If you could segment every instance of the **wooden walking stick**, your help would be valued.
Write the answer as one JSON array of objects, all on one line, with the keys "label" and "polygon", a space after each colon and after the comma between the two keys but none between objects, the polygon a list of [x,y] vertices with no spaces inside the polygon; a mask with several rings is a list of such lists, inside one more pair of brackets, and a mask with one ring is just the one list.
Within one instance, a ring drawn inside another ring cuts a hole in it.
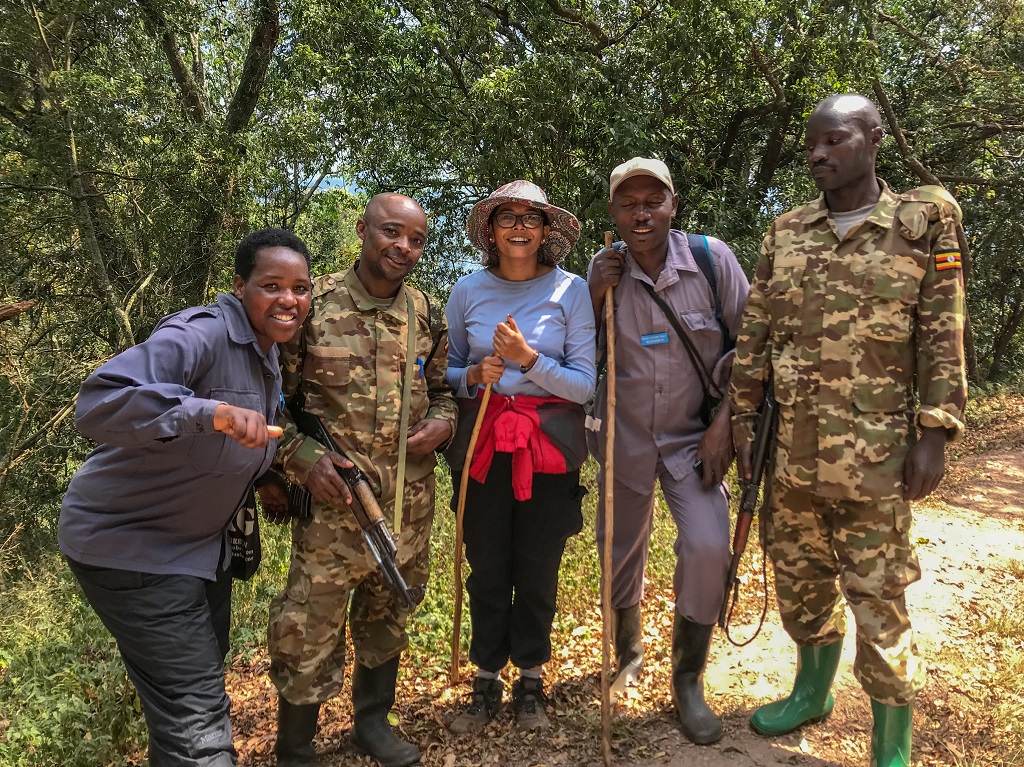
[{"label": "wooden walking stick", "polygon": [[454,555],[455,592],[453,629],[451,644],[450,686],[460,683],[461,620],[463,597],[462,562],[463,556],[463,522],[470,470],[473,456],[491,393],[492,383],[486,383],[468,446],[461,477],[456,516],[456,535]]},{"label": "wooden walking stick", "polygon": [[[602,589],[602,664],[601,687],[602,750],[605,767],[612,767],[611,738],[611,702],[610,698],[611,658],[610,646],[613,618],[611,587],[612,574],[614,449],[615,397],[616,370],[615,365],[615,338],[613,288],[609,285],[605,294],[605,318],[607,365],[606,378],[607,383],[605,421],[604,512],[603,517],[604,537],[602,559],[603,568]],[[612,232],[606,231],[604,235],[604,247],[609,250],[612,246]]]}]

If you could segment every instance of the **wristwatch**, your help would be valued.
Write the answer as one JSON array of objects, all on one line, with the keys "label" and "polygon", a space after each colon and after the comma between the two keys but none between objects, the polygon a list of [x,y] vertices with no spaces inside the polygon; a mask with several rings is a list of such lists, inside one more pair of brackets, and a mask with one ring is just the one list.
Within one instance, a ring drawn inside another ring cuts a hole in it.
[{"label": "wristwatch", "polygon": [[535,365],[539,359],[540,355],[540,351],[534,351],[534,355],[532,361],[527,365],[520,365],[520,372],[524,374],[530,371]]}]

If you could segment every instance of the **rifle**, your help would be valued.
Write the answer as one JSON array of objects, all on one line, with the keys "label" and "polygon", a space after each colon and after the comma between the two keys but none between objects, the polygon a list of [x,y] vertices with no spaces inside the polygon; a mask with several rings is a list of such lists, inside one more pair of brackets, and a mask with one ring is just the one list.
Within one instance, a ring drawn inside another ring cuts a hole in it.
[{"label": "rifle", "polygon": [[[365,474],[357,468],[342,468],[335,465],[335,469],[349,489],[354,502],[350,506],[363,537],[381,573],[391,589],[401,597],[408,608],[415,608],[425,596],[425,587],[409,588],[398,568],[396,560],[397,549],[379,505]],[[330,450],[343,455],[319,417],[304,410],[304,398],[295,397],[289,405],[289,410],[299,430]],[[291,503],[296,485],[289,494]],[[301,487],[302,492],[306,494],[308,504],[308,491]]]},{"label": "rifle", "polygon": [[[769,468],[773,462],[775,437],[777,428],[778,414],[777,404],[774,397],[772,379],[769,377],[755,427],[751,479],[743,484],[736,527],[732,544],[733,553],[726,581],[725,595],[718,618],[718,625],[728,633],[727,624],[739,594],[739,584],[737,580],[737,571],[748,540],[749,532],[763,481],[765,488],[763,500],[765,505],[769,502],[771,478]],[[767,596],[765,602],[765,614],[767,610]]]}]

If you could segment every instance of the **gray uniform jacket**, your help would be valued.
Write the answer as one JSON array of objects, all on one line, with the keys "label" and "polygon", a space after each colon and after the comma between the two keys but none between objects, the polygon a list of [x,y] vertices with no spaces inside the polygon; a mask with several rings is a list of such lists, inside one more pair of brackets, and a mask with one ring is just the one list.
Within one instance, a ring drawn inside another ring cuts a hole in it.
[{"label": "gray uniform jacket", "polygon": [[281,379],[276,346],[264,356],[240,301],[232,295],[222,294],[212,306],[190,308],[162,319],[148,340],[128,349],[98,368],[81,386],[74,422],[84,435],[100,443],[72,479],[62,505],[58,534],[60,549],[72,559],[93,566],[161,574],[180,574],[214,580],[224,551],[227,523],[242,503],[249,484],[268,469],[276,448],[276,439],[261,449],[247,448],[213,429],[213,412],[219,404],[226,403],[263,413],[269,424],[275,423],[280,406]]}]

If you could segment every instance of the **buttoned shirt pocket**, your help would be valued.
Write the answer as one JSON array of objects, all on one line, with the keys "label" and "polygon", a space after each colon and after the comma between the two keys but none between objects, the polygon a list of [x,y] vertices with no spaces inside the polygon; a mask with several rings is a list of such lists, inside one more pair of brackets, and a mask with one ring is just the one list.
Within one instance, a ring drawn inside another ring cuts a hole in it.
[{"label": "buttoned shirt pocket", "polygon": [[767,287],[765,296],[770,319],[772,340],[777,344],[784,344],[799,330],[801,319],[800,313],[803,303],[804,291],[803,286],[804,268],[800,267],[776,268]]},{"label": "buttoned shirt pocket", "polygon": [[920,277],[906,270],[876,266],[865,273],[863,287],[863,299],[858,313],[857,334],[859,338],[898,343],[908,341],[911,333],[914,308],[918,301]]},{"label": "buttoned shirt pocket", "polygon": [[329,346],[308,346],[305,351],[302,379],[313,381],[325,387],[347,387],[350,381],[351,350],[347,347]]},{"label": "buttoned shirt pocket", "polygon": [[[193,468],[209,473],[229,474],[254,473],[262,462],[266,452],[244,447],[226,434],[215,434],[201,434],[191,437],[192,445],[189,451],[189,458]],[[264,413],[261,395],[252,391],[223,388],[214,388],[210,390],[209,399],[226,403],[233,406]]]},{"label": "buttoned shirt pocket", "polygon": [[690,337],[704,360],[713,359],[717,356],[717,352],[721,348],[720,331],[714,314],[700,311],[686,311],[679,314],[684,326],[688,329]]}]

